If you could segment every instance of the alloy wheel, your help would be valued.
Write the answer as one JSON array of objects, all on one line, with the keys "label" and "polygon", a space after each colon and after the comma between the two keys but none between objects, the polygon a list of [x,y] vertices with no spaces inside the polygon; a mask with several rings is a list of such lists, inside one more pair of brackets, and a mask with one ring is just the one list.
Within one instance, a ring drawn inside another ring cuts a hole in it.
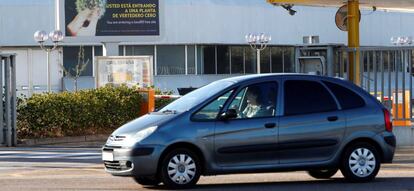
[{"label": "alloy wheel", "polygon": [[186,184],[188,183],[195,177],[196,173],[196,165],[194,160],[189,155],[185,154],[177,154],[169,160],[167,169],[168,171],[168,175],[171,180],[177,184]]},{"label": "alloy wheel", "polygon": [[376,161],[375,156],[369,149],[365,148],[356,148],[351,154],[349,158],[349,167],[352,173],[357,176],[360,177],[366,177],[372,174],[376,167]]}]

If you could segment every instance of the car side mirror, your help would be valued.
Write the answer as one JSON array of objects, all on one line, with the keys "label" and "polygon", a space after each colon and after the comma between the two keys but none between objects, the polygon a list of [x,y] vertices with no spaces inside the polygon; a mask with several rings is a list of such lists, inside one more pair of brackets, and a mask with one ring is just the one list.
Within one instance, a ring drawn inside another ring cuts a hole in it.
[{"label": "car side mirror", "polygon": [[226,120],[230,119],[237,118],[238,114],[237,116],[237,112],[236,109],[228,109],[228,110],[220,115],[220,119],[222,120]]}]

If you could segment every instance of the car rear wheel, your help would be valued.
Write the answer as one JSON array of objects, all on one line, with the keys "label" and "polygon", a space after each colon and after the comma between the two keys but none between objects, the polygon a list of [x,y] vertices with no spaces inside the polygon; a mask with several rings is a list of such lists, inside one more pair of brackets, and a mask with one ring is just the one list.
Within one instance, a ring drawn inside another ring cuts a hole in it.
[{"label": "car rear wheel", "polygon": [[328,179],[335,175],[337,173],[338,169],[328,169],[324,170],[314,170],[308,171],[308,174],[313,177],[317,179]]},{"label": "car rear wheel", "polygon": [[158,183],[162,182],[158,179],[154,177],[133,177],[134,180],[139,184],[146,186],[156,186],[160,184]]},{"label": "car rear wheel", "polygon": [[199,180],[201,169],[199,157],[193,152],[190,150],[181,148],[173,150],[166,155],[162,162],[161,169],[161,176],[162,180],[166,187],[174,189],[179,189],[188,188],[194,186],[197,182]]},{"label": "car rear wheel", "polygon": [[348,181],[355,182],[366,182],[370,181],[374,179],[378,173],[380,168],[380,158],[378,152],[375,147],[368,143],[358,143],[346,149],[345,153],[342,160],[342,164],[341,171],[344,176]]}]

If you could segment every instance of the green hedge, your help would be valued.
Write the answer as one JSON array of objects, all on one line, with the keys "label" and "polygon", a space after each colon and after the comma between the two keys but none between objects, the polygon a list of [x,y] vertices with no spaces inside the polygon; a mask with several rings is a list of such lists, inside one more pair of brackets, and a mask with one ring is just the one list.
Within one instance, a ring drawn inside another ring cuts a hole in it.
[{"label": "green hedge", "polygon": [[[173,99],[157,98],[155,100],[155,109],[158,110],[167,105],[173,101],[176,99]],[[163,91],[159,89],[155,89],[155,95],[171,95],[174,93],[171,91]]]},{"label": "green hedge", "polygon": [[156,98],[155,101],[155,109],[158,110],[162,109],[162,108],[175,100],[176,99],[168,99],[162,98],[164,99],[158,98]]},{"label": "green hedge", "polygon": [[86,90],[73,93],[67,92],[57,93],[37,94],[27,99],[20,101],[17,108],[18,112],[17,120],[18,132],[19,138],[39,138],[48,137],[75,136],[89,134],[94,134],[109,133],[123,124],[137,117],[140,111],[141,97],[135,88],[129,88],[126,86],[116,87],[106,86],[106,87],[90,90]]}]

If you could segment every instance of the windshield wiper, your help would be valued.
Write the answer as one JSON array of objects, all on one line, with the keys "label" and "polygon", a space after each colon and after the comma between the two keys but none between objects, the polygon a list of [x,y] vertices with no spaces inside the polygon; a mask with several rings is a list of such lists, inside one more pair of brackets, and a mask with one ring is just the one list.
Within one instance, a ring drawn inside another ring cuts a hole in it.
[{"label": "windshield wiper", "polygon": [[175,110],[170,110],[168,109],[161,112],[164,113],[175,114],[178,112]]}]

